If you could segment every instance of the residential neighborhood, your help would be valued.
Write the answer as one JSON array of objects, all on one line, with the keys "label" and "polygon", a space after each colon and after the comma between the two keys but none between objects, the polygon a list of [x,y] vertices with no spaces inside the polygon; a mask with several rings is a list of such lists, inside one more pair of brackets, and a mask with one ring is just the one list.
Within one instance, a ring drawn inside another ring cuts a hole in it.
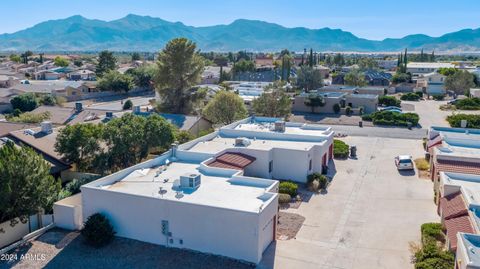
[{"label": "residential neighborhood", "polygon": [[[289,13],[303,27],[288,27],[289,15],[272,23],[249,16],[231,15],[227,10],[247,11],[235,1],[215,7],[236,19],[230,24],[207,25],[219,16],[212,8],[208,19],[184,16],[205,9],[191,4],[164,3],[166,10],[178,10],[168,16],[172,22],[158,18],[163,14],[158,3],[124,3],[109,7],[87,0],[84,6],[43,3],[51,9],[76,15],[53,17],[41,6],[36,24],[19,14],[28,25],[11,27],[0,17],[0,59],[0,268],[237,268],[282,269],[294,268],[359,269],[365,268],[466,269],[480,268],[480,56],[475,29],[460,30],[465,39],[458,41],[457,32],[427,32],[423,36],[411,25],[401,39],[388,35],[392,19],[363,39],[345,30],[315,27],[308,22],[330,17],[334,9],[359,20],[349,7],[329,6],[331,11],[313,15],[306,9],[303,15]],[[369,2],[357,9],[379,15],[393,11],[390,2],[374,5]],[[284,14],[284,7],[257,3],[266,19],[272,13]],[[144,16],[130,13],[141,6],[152,13]],[[96,8],[115,16],[109,19],[86,7]],[[7,3],[7,8],[20,7],[18,3]]]}]

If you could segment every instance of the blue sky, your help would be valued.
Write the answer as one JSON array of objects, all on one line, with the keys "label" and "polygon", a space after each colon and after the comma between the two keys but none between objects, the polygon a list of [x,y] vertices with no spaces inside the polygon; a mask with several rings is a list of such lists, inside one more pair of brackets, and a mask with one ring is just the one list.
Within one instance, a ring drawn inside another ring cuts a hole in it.
[{"label": "blue sky", "polygon": [[10,33],[29,27],[46,20],[63,18],[79,14],[85,17],[106,20],[118,19],[130,13],[141,15],[149,15],[171,21],[180,21],[188,25],[201,26],[220,24],[227,24],[238,18],[257,19],[276,23],[289,27],[301,26],[311,28],[320,28],[324,27],[339,28],[351,32],[360,37],[372,39],[382,39],[386,37],[402,37],[409,34],[421,33],[436,36],[466,28],[480,28],[480,1],[476,0],[404,0],[400,1],[386,0],[339,0],[218,0],[65,0],[7,0],[2,2],[0,21],[0,33]]}]

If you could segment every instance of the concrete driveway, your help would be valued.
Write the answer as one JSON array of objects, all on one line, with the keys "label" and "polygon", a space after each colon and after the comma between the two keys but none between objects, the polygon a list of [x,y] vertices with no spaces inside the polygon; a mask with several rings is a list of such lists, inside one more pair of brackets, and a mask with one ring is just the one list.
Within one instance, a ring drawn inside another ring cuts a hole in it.
[{"label": "concrete driveway", "polygon": [[359,157],[355,160],[335,161],[336,173],[327,193],[315,195],[307,202],[303,202],[299,209],[288,209],[288,211],[300,214],[307,219],[294,240],[278,241],[270,246],[265,253],[259,268],[384,268],[390,269],[401,268],[413,268],[410,259],[409,242],[420,242],[420,224],[439,221],[433,199],[432,182],[420,178],[414,173],[399,173],[394,165],[393,157],[400,154],[409,154],[415,157],[423,156],[420,140],[368,137],[348,137],[343,140],[349,144],[357,146]]},{"label": "concrete driveway", "polygon": [[420,101],[416,102],[412,101],[402,101],[402,106],[403,104],[414,105],[413,112],[417,113],[420,117],[419,123],[423,128],[427,129],[432,126],[450,127],[447,121],[446,122],[446,117],[454,113],[475,114],[480,114],[480,111],[464,111],[460,110],[452,111],[444,111],[439,109],[440,105],[448,103],[445,101],[441,101],[428,100],[424,101]]}]

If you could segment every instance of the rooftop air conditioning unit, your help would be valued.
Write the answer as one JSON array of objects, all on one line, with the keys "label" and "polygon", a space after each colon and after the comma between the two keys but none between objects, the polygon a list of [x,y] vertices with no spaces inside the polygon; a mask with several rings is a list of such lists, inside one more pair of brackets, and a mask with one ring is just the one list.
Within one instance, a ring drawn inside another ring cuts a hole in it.
[{"label": "rooftop air conditioning unit", "polygon": [[41,132],[47,134],[51,134],[53,131],[52,122],[48,121],[43,121],[45,122],[41,122]]},{"label": "rooftop air conditioning unit", "polygon": [[181,188],[194,190],[198,188],[200,186],[201,182],[201,175],[199,174],[195,174],[187,173],[181,176],[180,177],[180,186]]},{"label": "rooftop air conditioning unit", "polygon": [[239,137],[235,139],[235,146],[242,146],[246,147],[247,146],[251,144],[249,143],[251,143],[249,139],[244,137]]},{"label": "rooftop air conditioning unit", "polygon": [[276,121],[274,124],[274,131],[281,132],[285,132],[285,128],[286,124],[285,121]]}]

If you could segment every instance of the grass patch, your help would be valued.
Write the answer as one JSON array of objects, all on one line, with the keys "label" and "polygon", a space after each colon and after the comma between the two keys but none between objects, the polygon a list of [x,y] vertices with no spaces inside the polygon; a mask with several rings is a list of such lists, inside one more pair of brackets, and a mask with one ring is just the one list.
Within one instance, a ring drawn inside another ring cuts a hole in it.
[{"label": "grass patch", "polygon": [[424,171],[428,171],[430,169],[430,165],[428,161],[424,158],[418,158],[414,160],[416,166],[418,170]]}]

